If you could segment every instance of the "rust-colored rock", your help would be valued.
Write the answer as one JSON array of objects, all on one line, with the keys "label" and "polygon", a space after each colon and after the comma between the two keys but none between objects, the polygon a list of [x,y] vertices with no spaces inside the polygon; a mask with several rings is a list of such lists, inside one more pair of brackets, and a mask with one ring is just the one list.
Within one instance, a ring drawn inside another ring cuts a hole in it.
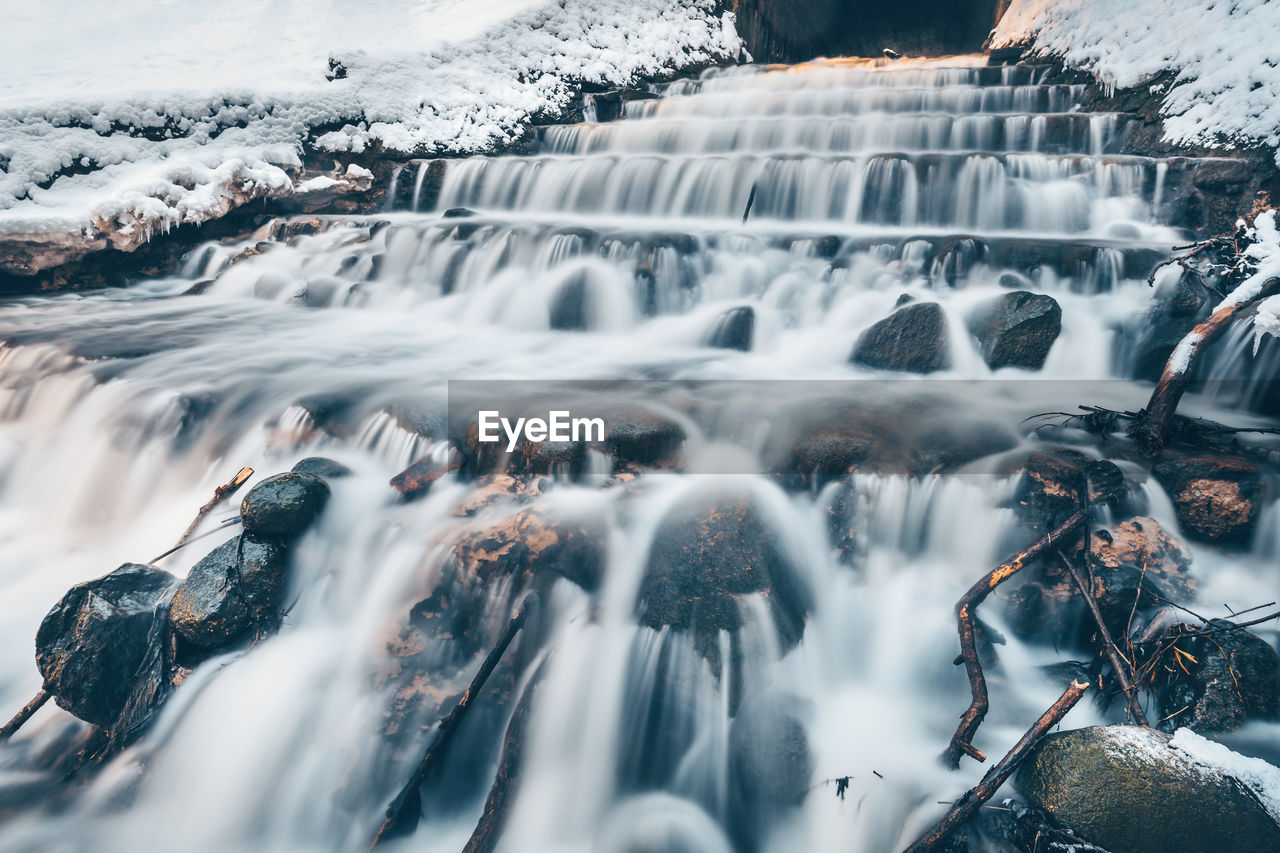
[{"label": "rust-colored rock", "polygon": [[1245,543],[1250,539],[1256,526],[1260,506],[1265,497],[1261,474],[1254,462],[1238,457],[1207,455],[1199,455],[1164,461],[1154,467],[1154,474],[1173,500],[1180,523],[1187,534],[1203,540]]}]

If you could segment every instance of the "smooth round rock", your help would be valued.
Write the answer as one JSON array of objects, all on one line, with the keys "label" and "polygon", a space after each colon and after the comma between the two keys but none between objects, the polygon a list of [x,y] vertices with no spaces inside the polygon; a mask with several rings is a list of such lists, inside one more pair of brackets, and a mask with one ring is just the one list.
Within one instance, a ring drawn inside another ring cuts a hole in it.
[{"label": "smooth round rock", "polygon": [[313,475],[326,480],[336,479],[352,475],[351,469],[337,461],[323,457],[309,457],[300,461],[291,469],[291,473],[303,473]]},{"label": "smooth round rock", "polygon": [[291,472],[267,478],[254,487],[243,500],[241,507],[241,519],[244,531],[252,537],[286,539],[296,537],[305,531],[324,508],[330,495],[329,487],[323,479],[312,474]]}]

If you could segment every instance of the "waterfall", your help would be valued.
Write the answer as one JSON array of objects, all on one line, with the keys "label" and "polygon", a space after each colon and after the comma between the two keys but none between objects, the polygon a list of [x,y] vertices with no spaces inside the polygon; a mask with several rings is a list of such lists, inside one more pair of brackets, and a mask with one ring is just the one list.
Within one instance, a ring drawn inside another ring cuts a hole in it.
[{"label": "waterfall", "polygon": [[[656,87],[656,97],[626,101],[617,120],[541,128],[521,152],[405,164],[392,172],[388,211],[275,221],[243,241],[197,247],[177,272],[114,290],[17,298],[0,303],[0,705],[17,709],[41,684],[30,654],[39,620],[70,586],[170,547],[215,486],[246,464],[267,475],[319,454],[349,466],[320,522],[294,547],[284,629],[247,649],[207,660],[178,687],[153,729],[84,785],[53,795],[42,757],[83,733],[84,725],[49,705],[0,754],[0,849],[129,851],[154,843],[196,852],[364,849],[384,810],[525,591],[519,574],[473,585],[457,554],[528,516],[583,524],[598,532],[599,584],[575,583],[569,565],[542,590],[537,630],[528,629],[422,793],[422,823],[394,849],[458,852],[472,836],[506,748],[518,742],[523,770],[506,794],[498,851],[882,851],[904,847],[982,774],[976,763],[952,774],[936,762],[969,695],[956,655],[955,601],[1016,539],[1010,461],[1037,443],[1026,417],[1086,403],[1136,411],[1150,392],[1134,375],[1134,323],[1152,304],[1146,274],[1181,240],[1177,189],[1189,185],[1194,161],[1117,154],[1128,117],[1078,112],[1081,87],[1047,82],[1040,67],[988,67],[980,56],[923,62],[723,69]],[[684,435],[677,458],[629,480],[598,453],[515,485],[450,472],[417,502],[402,501],[386,482],[418,458],[448,459],[449,382],[498,379],[536,395],[552,380],[598,380],[632,407],[654,407]],[[674,534],[704,499],[745,507],[762,538],[745,542],[785,579],[729,591],[687,619],[656,624],[652,576]],[[1061,690],[1044,667],[1064,656],[1005,629],[998,694],[976,745],[1000,756]],[[972,329],[974,313],[1015,290],[1054,297],[1062,325],[1039,370],[989,363]],[[793,460],[791,438],[833,396],[901,448],[901,460],[848,475]],[[940,308],[946,358],[928,378],[850,360],[857,341],[898,307],[932,303]],[[1197,405],[1228,420],[1274,399],[1275,346],[1254,359],[1250,340],[1235,336],[1207,368]],[[1274,599],[1274,529],[1202,590],[1206,608]],[[410,613],[438,592],[445,618],[406,641]],[[1179,524],[1159,484],[1145,482],[1150,512],[1172,530]],[[180,577],[219,539],[208,539],[164,562]],[[1068,717],[1068,728],[1110,719],[1086,702]],[[1204,547],[1206,573],[1229,559]],[[1090,447],[1083,432],[1064,431],[1060,440]],[[982,618],[1007,628],[999,605]]]}]

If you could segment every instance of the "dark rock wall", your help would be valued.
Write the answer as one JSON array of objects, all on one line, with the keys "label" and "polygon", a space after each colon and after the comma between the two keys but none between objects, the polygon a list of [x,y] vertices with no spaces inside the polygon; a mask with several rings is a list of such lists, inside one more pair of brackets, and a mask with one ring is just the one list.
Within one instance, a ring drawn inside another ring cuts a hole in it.
[{"label": "dark rock wall", "polygon": [[730,0],[739,31],[753,57],[760,62],[800,62],[819,56],[849,55],[878,56],[885,47],[904,55],[961,53],[979,50],[1007,5],[1009,0],[898,0],[894,2],[873,2],[869,0]]}]

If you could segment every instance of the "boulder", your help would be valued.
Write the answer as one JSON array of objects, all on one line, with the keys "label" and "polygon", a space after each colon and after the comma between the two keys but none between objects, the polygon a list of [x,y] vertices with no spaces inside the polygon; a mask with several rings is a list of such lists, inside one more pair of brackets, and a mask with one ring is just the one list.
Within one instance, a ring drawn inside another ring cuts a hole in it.
[{"label": "boulder", "polygon": [[712,328],[707,341],[707,347],[737,350],[745,352],[751,350],[754,335],[755,321],[755,312],[751,306],[741,306],[728,310],[720,316]]},{"label": "boulder", "polygon": [[149,565],[125,564],[104,577],[72,587],[44,618],[36,634],[36,661],[45,683],[58,705],[83,720],[98,726],[109,726],[117,719],[132,689],[134,675],[145,658],[155,610],[174,583],[173,575]]},{"label": "boulder", "polygon": [[779,547],[778,538],[750,497],[733,493],[691,494],[672,508],[660,523],[652,544],[640,589],[640,623],[656,629],[667,627],[692,634],[695,647],[716,669],[720,666],[720,631],[735,634],[744,624],[744,595],[762,593],[769,605],[780,644],[787,649],[799,642],[811,606],[810,593],[797,570]]},{"label": "boulder", "polygon": [[342,478],[352,474],[351,469],[344,465],[334,460],[322,457],[309,457],[300,461],[291,469],[291,473],[299,473],[312,475],[327,480]]},{"label": "boulder", "polygon": [[1254,532],[1261,504],[1265,500],[1264,487],[1259,469],[1254,463],[1245,458],[1213,455],[1198,455],[1163,461],[1155,466],[1153,473],[1172,499],[1181,525],[1188,535],[1208,541],[1247,543]]},{"label": "boulder", "polygon": [[1184,726],[1199,732],[1231,731],[1249,720],[1274,720],[1280,717],[1280,659],[1271,644],[1226,620],[1215,619],[1199,628],[1183,624],[1171,625],[1154,643],[1156,650],[1161,651],[1169,665],[1155,667],[1155,691],[1161,706],[1162,728],[1168,731]]},{"label": "boulder", "polygon": [[850,359],[854,363],[875,369],[923,373],[928,373],[946,369],[950,366],[949,346],[946,315],[941,306],[934,302],[908,304],[900,308],[862,333],[854,347]]},{"label": "boulder", "polygon": [[1172,744],[1168,734],[1131,725],[1086,728],[1050,735],[1017,772],[1017,785],[1032,803],[1083,838],[1114,853],[1200,853],[1219,850],[1237,853],[1260,853],[1280,849],[1280,825],[1244,783],[1176,745],[1182,734]]},{"label": "boulder", "polygon": [[270,477],[257,484],[245,497],[241,506],[241,520],[246,534],[257,538],[290,539],[301,535],[322,511],[330,495],[329,487],[321,477],[305,473],[286,473]]},{"label": "boulder", "polygon": [[1061,332],[1061,307],[1051,296],[1015,290],[982,305],[968,320],[969,329],[978,340],[984,360],[993,369],[1012,367],[1039,370],[1043,365],[1052,346]]},{"label": "boulder", "polygon": [[[1090,538],[1091,560],[1095,578],[1093,593],[1108,629],[1116,639],[1126,635],[1132,613],[1134,621],[1168,601],[1190,601],[1196,586],[1188,574],[1191,559],[1182,543],[1165,531],[1153,518],[1139,517],[1095,532]],[[1085,647],[1096,641],[1096,624],[1071,576],[1052,562],[1007,594],[1012,604],[1011,626],[1019,636],[1057,643],[1085,640]]]},{"label": "boulder", "polygon": [[221,545],[197,563],[177,589],[170,608],[170,626],[185,640],[205,648],[222,648],[241,638],[258,619],[273,619],[282,602],[286,580],[284,550],[274,542],[254,540],[238,536]]}]

